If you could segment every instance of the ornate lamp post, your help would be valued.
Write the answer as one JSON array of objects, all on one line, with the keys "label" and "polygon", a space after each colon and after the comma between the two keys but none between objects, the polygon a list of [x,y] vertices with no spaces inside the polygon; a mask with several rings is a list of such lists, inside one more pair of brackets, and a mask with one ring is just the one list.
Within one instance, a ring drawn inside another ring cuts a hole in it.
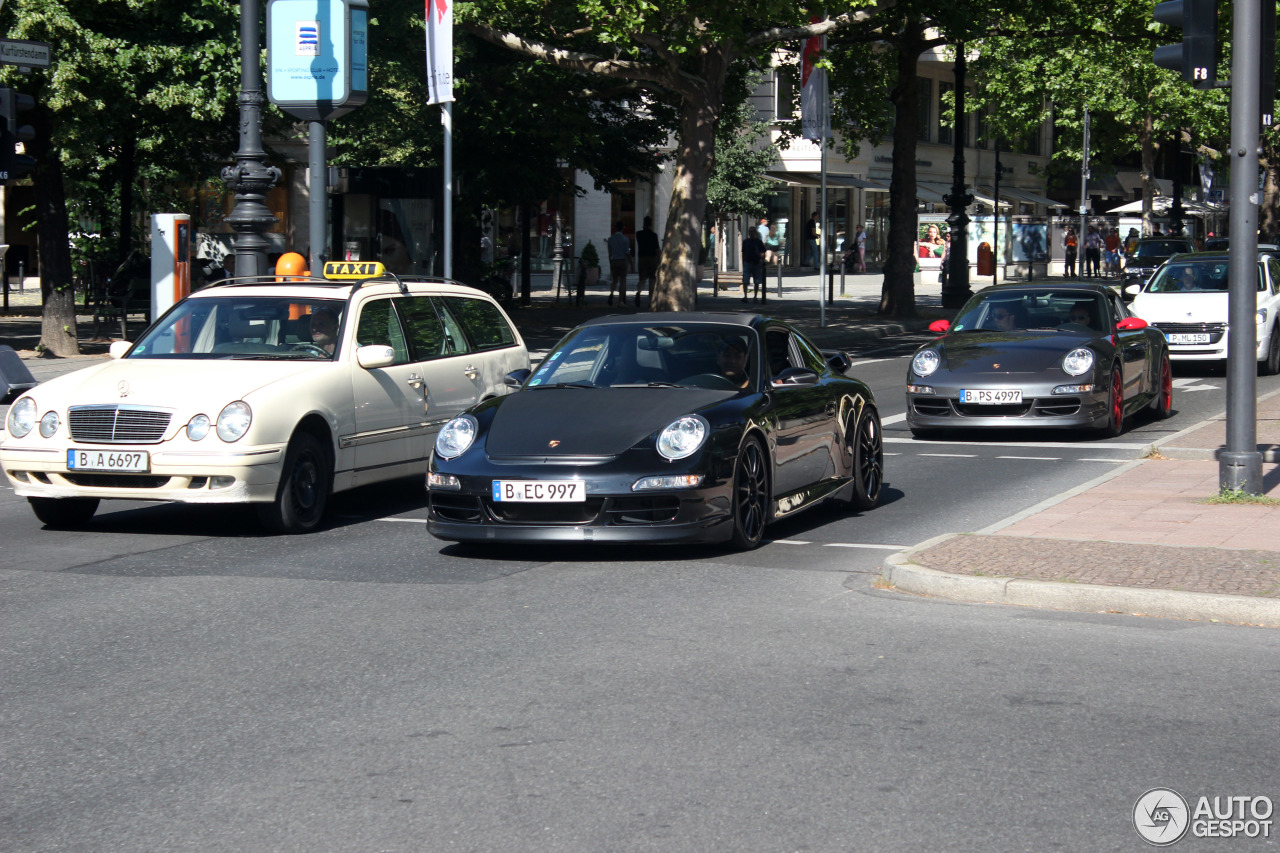
[{"label": "ornate lamp post", "polygon": [[239,148],[234,156],[236,164],[222,169],[222,178],[235,193],[236,205],[226,220],[236,233],[233,242],[235,261],[235,275],[267,275],[267,255],[270,244],[261,234],[277,220],[265,203],[266,194],[281,177],[279,169],[267,166],[264,161],[266,155],[262,145],[262,110],[264,99],[261,89],[261,79],[259,30],[260,12],[259,0],[241,0],[241,74]]},{"label": "ornate lamp post", "polygon": [[964,304],[972,293],[969,283],[969,267],[967,247],[967,227],[970,221],[965,209],[973,202],[973,196],[965,191],[965,84],[966,68],[965,47],[962,42],[956,44],[955,85],[953,180],[952,192],[945,199],[951,210],[948,220],[951,235],[950,258],[951,267],[942,296],[943,307],[958,308]]}]

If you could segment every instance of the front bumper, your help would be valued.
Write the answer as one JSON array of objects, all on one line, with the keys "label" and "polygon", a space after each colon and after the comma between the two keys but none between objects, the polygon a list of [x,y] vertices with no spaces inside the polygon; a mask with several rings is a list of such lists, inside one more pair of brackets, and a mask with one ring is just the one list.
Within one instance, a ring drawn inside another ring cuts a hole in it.
[{"label": "front bumper", "polygon": [[[461,488],[429,488],[427,531],[439,539],[466,542],[622,542],[675,544],[726,541],[732,535],[731,480],[706,467],[665,463],[643,470],[616,460],[571,466],[560,463],[497,464],[472,460],[465,465],[466,473],[451,463],[440,464],[433,456],[430,471],[457,476]],[[580,503],[512,503],[492,500],[492,484],[495,479],[549,481],[573,479],[584,481],[586,500]],[[633,491],[631,487],[641,476],[701,473],[704,481],[696,488]]]},{"label": "front bumper", "polygon": [[[1016,428],[1088,428],[1104,424],[1109,416],[1109,391],[1094,377],[1064,378],[1054,382],[1020,382],[1015,378],[1001,377],[1000,381],[978,379],[959,383],[948,380],[931,382],[929,378],[912,380],[933,389],[933,394],[907,392],[907,425],[911,429]],[[1020,389],[1023,401],[1016,404],[999,405],[960,403],[961,389]],[[1063,385],[1079,385],[1092,383],[1092,391],[1054,394],[1054,389]]]},{"label": "front bumper", "polygon": [[[1204,344],[1169,344],[1170,359],[1174,361],[1225,361],[1228,356],[1228,348],[1229,328],[1224,324],[1214,324],[1213,328],[1208,330],[1211,342]],[[1255,355],[1256,361],[1264,361],[1267,357],[1270,344],[1270,334],[1275,334],[1274,330],[1269,333],[1263,329],[1258,329],[1258,337]],[[1155,323],[1156,327],[1168,333],[1167,324]]]},{"label": "front bumper", "polygon": [[[192,503],[236,503],[274,501],[283,463],[285,445],[263,445],[203,451],[189,450],[167,450],[161,445],[58,445],[52,442],[26,442],[10,438],[0,446],[0,465],[17,495],[26,497],[119,499]],[[145,473],[121,473],[68,470],[66,452],[70,449],[88,449],[115,452],[148,452],[151,469]]]}]

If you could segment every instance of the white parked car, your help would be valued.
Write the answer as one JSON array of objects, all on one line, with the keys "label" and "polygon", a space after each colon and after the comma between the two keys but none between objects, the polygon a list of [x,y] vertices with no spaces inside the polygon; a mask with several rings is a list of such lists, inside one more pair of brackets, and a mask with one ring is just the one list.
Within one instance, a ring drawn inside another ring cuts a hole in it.
[{"label": "white parked car", "polygon": [[[1163,332],[1168,340],[1171,359],[1175,361],[1226,361],[1228,345],[1228,252],[1204,252],[1178,255],[1169,259],[1145,286],[1131,285],[1124,290],[1134,298],[1130,306],[1132,312]],[[1270,252],[1259,252],[1256,311],[1256,355],[1260,372],[1266,375],[1280,374],[1280,261]]]},{"label": "white parked car", "polygon": [[326,264],[326,278],[236,279],[196,292],[174,306],[134,343],[114,342],[111,361],[48,381],[24,393],[10,407],[0,442],[0,464],[17,494],[27,497],[39,519],[52,527],[74,527],[88,522],[102,499],[254,504],[268,530],[304,533],[320,523],[329,493],[396,478],[425,475],[430,450],[440,426],[480,401],[509,392],[506,375],[530,367],[526,345],[502,308],[484,292],[442,280],[397,279],[384,274],[380,264]]}]

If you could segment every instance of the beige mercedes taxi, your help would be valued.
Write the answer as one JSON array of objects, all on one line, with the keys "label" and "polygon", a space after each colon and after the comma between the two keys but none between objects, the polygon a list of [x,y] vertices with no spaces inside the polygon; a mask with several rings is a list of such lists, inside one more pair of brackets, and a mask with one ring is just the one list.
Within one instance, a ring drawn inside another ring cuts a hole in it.
[{"label": "beige mercedes taxi", "polygon": [[330,493],[400,477],[424,477],[434,437],[444,423],[482,400],[510,392],[503,378],[530,365],[526,344],[496,301],[476,289],[442,280],[396,278],[374,263],[327,263],[324,277],[233,279],[188,296],[163,315],[135,342],[114,342],[110,361],[39,384],[12,403],[0,439],[0,465],[18,495],[27,497],[37,517],[49,527],[77,527],[89,521],[102,499],[253,504],[269,531],[299,533],[319,525]]}]

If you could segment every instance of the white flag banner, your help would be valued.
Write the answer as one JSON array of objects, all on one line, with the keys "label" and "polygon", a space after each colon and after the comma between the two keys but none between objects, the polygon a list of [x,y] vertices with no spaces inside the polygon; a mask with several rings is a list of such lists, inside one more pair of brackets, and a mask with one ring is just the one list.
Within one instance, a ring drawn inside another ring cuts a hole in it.
[{"label": "white flag banner", "polygon": [[429,96],[428,104],[453,102],[452,0],[425,0],[426,26],[426,67]]},{"label": "white flag banner", "polygon": [[[815,67],[814,63],[822,48],[822,38],[815,36],[805,41],[802,55],[801,120],[803,138],[819,141],[826,136],[825,107],[826,75],[825,70]],[[820,17],[814,16],[814,22],[821,21]]]}]

